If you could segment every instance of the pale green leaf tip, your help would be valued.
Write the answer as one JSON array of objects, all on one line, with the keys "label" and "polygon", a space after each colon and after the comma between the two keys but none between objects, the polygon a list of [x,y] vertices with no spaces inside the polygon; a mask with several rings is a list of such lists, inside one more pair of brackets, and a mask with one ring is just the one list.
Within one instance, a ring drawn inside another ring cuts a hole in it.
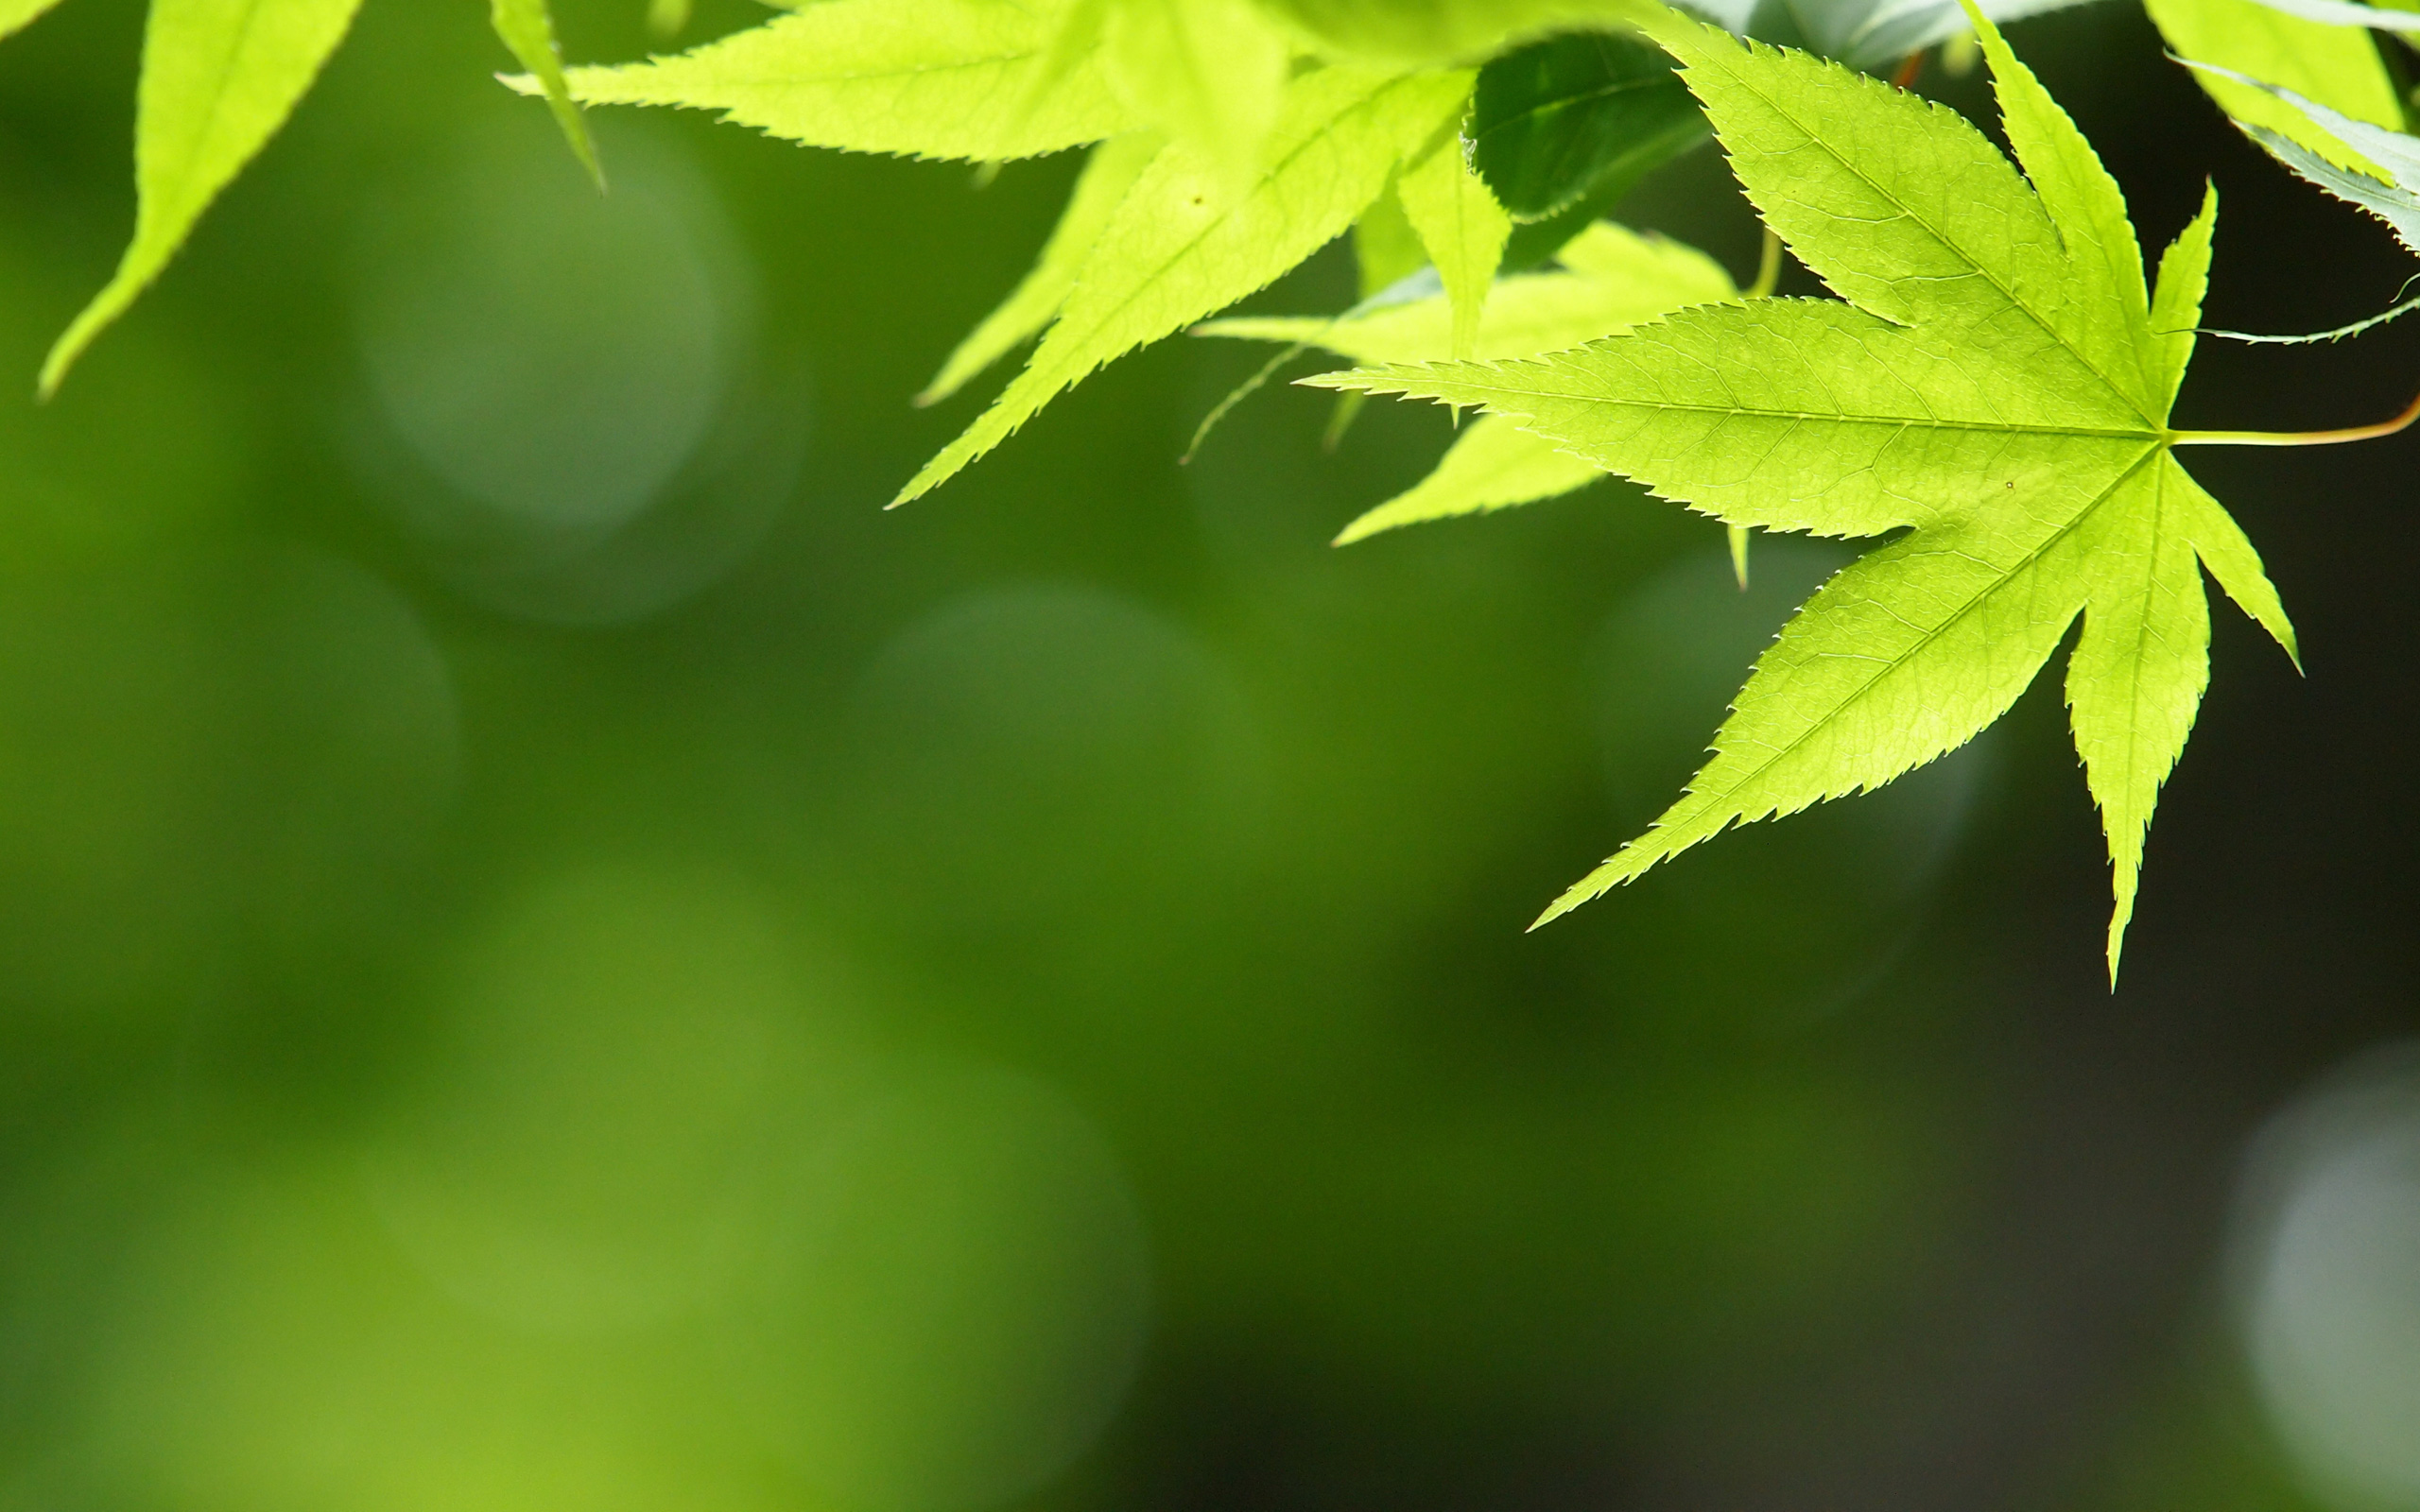
[{"label": "pale green leaf tip", "polygon": [[923,496],[959,470],[954,467],[936,475],[934,467],[929,465],[910,480],[884,507],[886,511],[896,509]]},{"label": "pale green leaf tip", "polygon": [[1381,392],[1380,385],[1388,381],[1390,375],[1385,369],[1350,369],[1307,375],[1292,381],[1294,386],[1334,389],[1351,392]]},{"label": "pale green leaf tip", "polygon": [[36,396],[38,403],[48,403],[60,388],[73,367],[104,331],[130,305],[134,298],[148,282],[147,278],[130,284],[123,270],[75,318],[48,351],[38,378]]},{"label": "pale green leaf tip", "polygon": [[1606,860],[1559,896],[1528,927],[1525,933],[1534,932],[1603,895],[1614,886],[1634,880],[1640,872],[1634,869],[1622,872],[1623,854],[1633,848],[1625,846],[1624,850]]},{"label": "pale green leaf tip", "polygon": [[46,404],[54,398],[77,358],[90,342],[92,335],[81,331],[80,320],[59,338],[47,354],[39,374],[36,389],[36,402]]},{"label": "pale green leaf tip", "polygon": [[596,190],[601,194],[609,192],[609,187],[593,137],[579,109],[567,96],[549,95],[548,102],[573,155],[585,170]]},{"label": "pale green leaf tip", "polygon": [[1397,523],[1384,519],[1387,507],[1382,505],[1360,515],[1345,526],[1330,542],[1331,547],[1340,547],[1359,541],[1396,527]]}]

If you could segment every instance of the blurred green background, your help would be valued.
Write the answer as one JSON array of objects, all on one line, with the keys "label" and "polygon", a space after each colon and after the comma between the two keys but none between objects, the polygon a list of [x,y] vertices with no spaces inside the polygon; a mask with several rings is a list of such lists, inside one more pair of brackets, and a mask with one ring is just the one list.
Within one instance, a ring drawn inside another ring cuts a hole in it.
[{"label": "blurred green background", "polygon": [[[943,493],[894,514],[878,507],[981,399],[918,413],[906,401],[1041,244],[1074,163],[966,168],[809,153],[695,116],[594,116],[615,190],[594,197],[466,0],[376,0],[300,116],[51,406],[28,399],[40,352],[108,270],[128,225],[134,0],[75,0],[0,53],[0,1507],[14,1509],[1027,1509],[2368,1508],[2420,1504],[2420,1082],[2397,1044],[2414,1030],[2411,446],[2194,456],[2260,544],[2304,633],[2308,680],[2221,607],[2213,694],[2158,821],[2121,988],[2100,980],[2107,877],[2052,676],[1985,742],[1887,792],[1730,838],[1534,936],[1531,915],[1676,790],[1755,652],[1842,548],[1762,541],[1749,594],[1730,586],[1720,529],[1610,481],[1570,500],[1327,550],[1340,524],[1421,474],[1448,438],[1442,414],[1381,403],[1327,455],[1325,396],[1271,388],[1178,467],[1191,426],[1264,353],[1179,338],[1100,375]],[[2214,323],[2310,330],[2381,308],[2408,270],[2383,232],[2284,177],[2222,126],[2135,11],[2108,4],[2014,29],[2164,242],[2215,175],[2223,198]],[[2205,349],[2183,422],[2290,429],[2391,414],[2420,371],[2420,328],[2331,350]],[[1625,212],[1751,269],[1756,228],[1708,150],[1651,180]],[[634,2],[562,4],[571,57],[632,58],[650,45]],[[1254,302],[1271,311],[1340,308],[1354,275],[1339,247]],[[1985,117],[1984,84],[1932,70],[1922,87]],[[714,0],[692,39],[763,14]]]}]

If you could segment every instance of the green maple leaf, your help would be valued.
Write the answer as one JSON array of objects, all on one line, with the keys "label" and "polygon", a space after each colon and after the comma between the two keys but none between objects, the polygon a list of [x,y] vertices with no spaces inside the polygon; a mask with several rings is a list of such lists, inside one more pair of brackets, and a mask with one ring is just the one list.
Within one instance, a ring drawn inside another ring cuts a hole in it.
[{"label": "green maple leaf", "polygon": [[[1277,79],[1273,114],[1224,95],[1239,68],[1258,81],[1287,70],[1290,47],[1246,0],[827,0],[680,56],[567,74],[576,101],[704,108],[804,145],[992,163],[1123,137],[1086,176],[1035,270],[949,359],[925,396],[943,397],[1019,341],[1048,327],[1027,367],[968,431],[917,474],[896,502],[922,494],[999,443],[1057,395],[1099,367],[1263,287],[1347,229],[1394,185],[1430,254],[1450,268],[1467,303],[1483,295],[1501,240],[1492,199],[1458,161],[1429,156],[1461,114],[1474,77],[1468,69],[1312,62]],[[1202,31],[1222,17],[1245,22],[1240,58],[1216,59],[1219,42]],[[1568,0],[1577,8],[1630,13],[1645,0]]]},{"label": "green maple leaf", "polygon": [[[2337,163],[2299,140],[2256,123],[2238,121],[2237,125],[2280,163],[2309,182],[2371,213],[2389,226],[2407,249],[2420,253],[2420,138],[2358,120],[2288,89],[2209,64],[2187,63],[2205,76],[2214,74],[2278,100],[2297,111],[2308,123],[2377,168],[2383,179]],[[2247,342],[2298,344],[2342,339],[2396,318],[2420,305],[2420,297],[2399,302],[2382,313],[2327,331],[2303,335],[2260,335],[2230,331],[2211,332]]]},{"label": "green maple leaf", "polygon": [[2367,32],[2299,17],[2253,0],[2146,0],[2146,9],[2174,53],[2190,61],[2217,66],[2221,72],[2197,75],[2206,92],[2233,119],[2283,134],[2341,165],[2367,169],[2372,166],[2326,131],[2317,129],[2291,107],[2232,76],[2246,74],[2283,87],[2357,119],[2386,128],[2402,125],[2402,109],[2393,79]]},{"label": "green maple leaf", "polygon": [[2378,177],[2340,166],[2293,138],[2253,123],[2238,123],[2260,145],[2308,181],[2370,212],[2387,224],[2408,249],[2420,253],[2420,138],[2358,120],[2286,88],[2204,65],[2194,65],[2198,72],[2221,74],[2293,107],[2313,128],[2325,131],[2378,166]]},{"label": "green maple leaf", "polygon": [[1965,743],[2007,710],[2082,616],[2066,684],[2076,743],[2102,816],[2115,875],[2108,952],[2113,982],[2156,797],[2188,735],[2208,674],[2204,569],[2292,655],[2292,629],[2251,544],[2172,455],[2179,441],[2257,438],[2175,431],[2169,422],[2205,286],[2215,198],[2164,257],[2154,297],[2118,190],[2081,134],[1982,15],[1970,9],[2024,175],[1956,114],[1813,57],[1754,45],[1685,21],[1659,26],[1764,218],[1842,300],[1767,300],[1689,310],[1626,335],[1538,361],[1386,368],[1310,381],[1480,406],[1733,525],[1847,537],[1898,535],[1838,575],[1810,599],[1757,664],[1687,792],[1651,828],[1550,906],[1541,923],[1726,829],[1877,786]]}]

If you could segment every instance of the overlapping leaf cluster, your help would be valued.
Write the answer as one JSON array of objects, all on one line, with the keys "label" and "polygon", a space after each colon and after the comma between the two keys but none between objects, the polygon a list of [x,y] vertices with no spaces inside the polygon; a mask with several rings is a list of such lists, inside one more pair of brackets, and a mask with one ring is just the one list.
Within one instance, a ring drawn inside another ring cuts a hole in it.
[{"label": "overlapping leaf cluster", "polygon": [[[1366,366],[1333,386],[1415,394],[1483,410],[1422,485],[1362,514],[1339,540],[1558,496],[1616,472],[1724,522],[1739,553],[1751,528],[1891,539],[1824,587],[1759,663],[1685,797],[1549,911],[1548,918],[1725,829],[1879,784],[1958,746],[1999,716],[2080,619],[2066,691],[2116,872],[2108,953],[2114,977],[2154,800],[2188,733],[2207,675],[2204,570],[2290,650],[2293,633],[2249,542],[2172,456],[2179,443],[2229,438],[2172,430],[2169,412],[2194,342],[2215,206],[2170,247],[2152,292],[2116,185],[1992,24],[2067,0],[1690,0],[1709,27],[1649,0],[820,0],[686,53],[618,67],[562,68],[544,0],[491,0],[493,23],[594,173],[579,104],[691,107],[810,146],[987,164],[1081,148],[1090,156],[1034,268],[946,359],[918,402],[942,403],[1028,340],[1030,357],[970,427],[907,483],[899,503],[938,487],[1105,363],[1225,310],[1350,230],[1361,269],[1360,303],[1332,318],[1217,320],[1202,334],[1322,349]],[[43,388],[158,275],[211,200],[281,126],[344,34],[361,0],[151,0],[137,128],[138,226],[119,271],[51,353]],[[2420,249],[2420,153],[2374,31],[2413,35],[2420,17],[2344,0],[2145,0],[2169,44],[2244,129],[2298,173],[2378,214]],[[1703,254],[1605,220],[1643,175],[1716,133],[1768,226],[1840,299],[1772,300],[1768,275],[1746,296]],[[1935,46],[1980,38],[2020,172],[1960,117],[1871,77]],[[0,0],[1,37],[57,0]],[[660,23],[678,26],[683,0],[653,0]]]},{"label": "overlapping leaf cluster", "polygon": [[1703,305],[1571,352],[1530,360],[1378,367],[1325,381],[1482,407],[1584,459],[1737,526],[1890,540],[1824,585],[1760,661],[1688,791],[1656,824],[1555,903],[1548,919],[1725,830],[1885,783],[1966,742],[2007,710],[2081,616],[2066,685],[2077,747],[2102,814],[2116,875],[2108,954],[2114,979],[2155,798],[2183,747],[2208,676],[2204,569],[2291,652],[2292,628],[2242,532],[2176,461],[2169,413],[2190,354],[2208,266],[2215,198],[2166,255],[2153,294],[2118,192],[2087,144],[1985,20],[1979,26],[2022,176],[1980,133],[1952,113],[1834,65],[1678,21],[1659,25],[1763,218],[1841,298]]},{"label": "overlapping leaf cluster", "polygon": [[1460,135],[1477,72],[1463,63],[1548,22],[1616,23],[1651,13],[1644,0],[1560,0],[1550,5],[1455,4],[1430,8],[1426,29],[1362,22],[1342,9],[1241,0],[1055,0],[1017,8],[985,0],[829,0],[694,51],[627,67],[572,70],[568,87],[581,102],[699,107],[791,141],[847,150],[994,163],[1091,145],[1092,157],[1035,270],[943,365],[923,400],[942,400],[1029,336],[1042,337],[1026,367],[971,428],[908,484],[901,500],[925,492],[1012,433],[1051,399],[1122,352],[1174,333],[1259,289],[1383,205],[1414,266],[1433,266],[1456,312],[1447,339],[1469,344],[1515,223],[1473,170]]},{"label": "overlapping leaf cluster", "polygon": [[[2242,130],[2295,174],[2384,220],[2408,249],[2420,252],[2420,139],[2410,134],[2407,109],[2370,34],[2375,30],[2411,40],[2420,37],[2420,13],[2339,0],[2259,0],[2259,5],[2231,18],[2237,30],[2220,33],[2223,45],[2210,45],[2211,26],[2189,6],[2180,17],[2161,16],[2183,58]],[[2419,298],[2342,327],[2301,337],[2220,333],[2246,340],[2297,342],[2342,339],[2420,307]],[[2199,0],[2204,7],[2249,0]]]}]

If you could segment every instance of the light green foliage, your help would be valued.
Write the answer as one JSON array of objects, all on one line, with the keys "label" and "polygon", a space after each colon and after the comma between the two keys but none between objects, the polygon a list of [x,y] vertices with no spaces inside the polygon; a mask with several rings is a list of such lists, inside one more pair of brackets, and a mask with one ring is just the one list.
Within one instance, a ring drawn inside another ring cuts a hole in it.
[{"label": "light green foliage", "polygon": [[1458,357],[1471,354],[1481,316],[1512,230],[1512,220],[1466,163],[1461,138],[1450,133],[1399,177],[1397,192],[1403,211],[1437,269],[1452,310],[1451,353]]},{"label": "light green foliage", "polygon": [[[2410,249],[2420,253],[2420,138],[2358,120],[2292,91],[2230,72],[2224,77],[2292,107],[2315,129],[2332,136],[2382,171],[2388,181],[2339,165],[2296,140],[2261,126],[2247,124],[2244,129],[2278,160],[2306,180],[2374,214],[2388,224]],[[2221,72],[2205,67],[2196,70],[2204,73]]]},{"label": "light green foliage", "polygon": [[2248,543],[2174,459],[2168,412],[2194,342],[2215,200],[2165,259],[2156,302],[2147,299],[2135,236],[2115,185],[2075,127],[1978,15],[2011,142],[2031,183],[1962,118],[1833,64],[1754,46],[1685,22],[1661,27],[1766,222],[1846,301],[1770,299],[1688,311],[1588,348],[1534,361],[1380,369],[1331,382],[1482,406],[1730,524],[1847,537],[1899,534],[1827,582],[1759,662],[1689,790],[1652,827],[1555,902],[1549,919],[1724,830],[1879,785],[1967,742],[2011,706],[2081,613],[2084,624],[2066,680],[2076,739],[2107,833],[2115,874],[2109,956],[2114,978],[2152,805],[2189,730],[2206,677],[2207,625],[2197,561],[2290,650],[2291,629]]},{"label": "light green foliage", "polygon": [[[1956,0],[1762,0],[1752,13],[1747,34],[1761,40],[1812,51],[1860,70],[1888,70],[1908,56],[1966,33],[1968,24]],[[2006,22],[2076,4],[2082,0],[1984,0],[1979,10],[1996,22]]]},{"label": "light green foliage", "polygon": [[1111,219],[1061,314],[1026,368],[987,412],[912,478],[894,504],[925,493],[999,443],[1056,395],[1124,352],[1174,332],[1267,284],[1341,232],[1384,189],[1396,167],[1459,112],[1471,84],[1467,71],[1399,75],[1338,64],[1295,78],[1271,137],[1267,164],[1240,193],[1227,193],[1221,165],[1198,148],[1173,143],[1146,168]]},{"label": "light green foliage", "polygon": [[804,144],[857,151],[987,162],[1044,154],[1129,132],[1141,124],[1112,90],[1094,52],[1084,55],[1045,91],[1032,89],[1069,6],[1063,3],[1008,5],[990,0],[827,0],[683,54],[620,67],[573,69],[567,74],[571,94],[582,103],[675,106],[719,111],[725,119]]},{"label": "light green foliage", "polygon": [[2420,12],[2388,9],[2349,0],[2258,0],[2262,4],[2287,14],[2329,25],[2411,32],[2420,30]]},{"label": "light green foliage", "polygon": [[1135,132],[1095,146],[1066,207],[1036,264],[1007,299],[962,341],[915,402],[925,406],[948,397],[1011,350],[1043,330],[1054,318],[1075,286],[1077,276],[1130,189],[1165,143],[1155,132]]},{"label": "light green foliage", "polygon": [[[1565,271],[1515,275],[1500,281],[1476,336],[1475,354],[1491,360],[1539,355],[1603,337],[1687,306],[1736,300],[1737,290],[1720,264],[1681,244],[1601,221],[1565,246],[1560,256]],[[1341,545],[1401,525],[1509,507],[1566,494],[1602,476],[1599,468],[1497,417],[1484,417],[1464,429],[1435,471],[1413,489],[1363,513],[1336,539]],[[1243,318],[1207,323],[1201,334],[1317,346],[1362,363],[1419,361],[1444,350],[1451,316],[1441,295],[1337,319]]]},{"label": "light green foliage", "polygon": [[60,0],[0,0],[0,38],[4,38],[30,24],[55,6]]},{"label": "light green foliage", "polygon": [[146,32],[135,132],[137,215],[134,234],[112,279],[60,336],[44,364],[39,383],[44,395],[54,391],[77,357],[164,268],[209,204],[282,126],[348,29],[360,0],[153,0]]},{"label": "light green foliage", "polygon": [[[2351,118],[2288,90],[2206,64],[2191,64],[2198,72],[2220,74],[2232,82],[2258,91],[2295,109],[2315,128],[2339,142],[2387,177],[2388,182],[2359,169],[2342,166],[2298,141],[2262,126],[2239,123],[2243,129],[2282,163],[2308,181],[2376,215],[2388,224],[2410,250],[2420,251],[2420,139]],[[2255,335],[2231,331],[2212,332],[2240,341],[2269,344],[2305,344],[2343,339],[2392,320],[2420,306],[2420,297],[2396,303],[2381,313],[2329,330],[2299,335]]]},{"label": "light green foliage", "polygon": [[1642,25],[1664,9],[1656,0],[1270,0],[1272,9],[1291,19],[1330,57],[1396,66],[1477,62],[1519,41],[1560,29]]},{"label": "light green foliage", "polygon": [[1274,125],[1287,77],[1290,49],[1286,39],[1252,0],[1115,0],[1105,21],[1101,50],[1109,80],[1131,112],[1176,140],[1186,142],[1220,163],[1236,184],[1248,180]]},{"label": "light green foliage", "polygon": [[601,188],[605,181],[591,135],[566,88],[551,15],[544,0],[492,0],[491,18],[493,28],[520,63],[539,81],[550,109],[577,158]]},{"label": "light green foliage", "polygon": [[[2270,81],[2364,122],[2390,127],[2402,125],[2402,113],[2392,80],[2373,41],[2365,32],[2297,18],[2253,0],[2146,0],[2146,8],[2172,50],[2182,58]],[[2199,76],[2213,99],[2234,119],[2281,133],[2341,165],[2367,168],[2369,164],[2285,103],[2234,78],[2204,72]]]}]

